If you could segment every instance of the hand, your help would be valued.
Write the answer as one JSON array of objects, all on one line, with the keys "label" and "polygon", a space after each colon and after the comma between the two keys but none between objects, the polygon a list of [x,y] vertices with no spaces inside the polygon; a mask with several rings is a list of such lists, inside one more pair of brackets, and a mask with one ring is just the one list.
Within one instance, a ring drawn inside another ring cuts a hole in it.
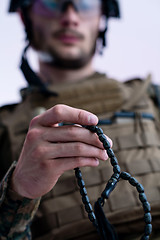
[{"label": "hand", "polygon": [[73,169],[77,167],[90,166],[96,166],[100,163],[98,159],[105,160],[108,158],[102,144],[98,139],[97,135],[84,128],[77,125],[73,125],[59,126],[58,123],[64,122],[68,122],[81,125],[95,125],[99,122],[96,116],[86,111],[69,107],[64,105],[57,105],[40,115],[34,118],[31,122],[29,128],[19,160],[18,160],[16,168],[13,173],[12,180],[12,189],[23,196],[32,199],[40,197],[50,191],[54,186],[59,178],[65,171]]}]

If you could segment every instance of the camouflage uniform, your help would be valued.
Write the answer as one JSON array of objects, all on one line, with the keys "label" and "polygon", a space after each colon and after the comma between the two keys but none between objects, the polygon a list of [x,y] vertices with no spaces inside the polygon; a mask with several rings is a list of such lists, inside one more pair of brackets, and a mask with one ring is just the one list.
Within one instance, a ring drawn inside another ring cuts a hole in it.
[{"label": "camouflage uniform", "polygon": [[[42,95],[35,89],[31,91],[28,89],[22,91],[23,99],[20,104],[1,108],[0,116],[0,140],[2,148],[0,152],[1,156],[0,160],[1,178],[12,163],[11,167],[1,183],[0,196],[0,239],[31,239],[31,231],[32,233],[32,238],[38,240],[49,240],[53,239],[60,240],[80,240],[99,239],[99,237],[90,223],[84,210],[77,185],[75,179],[73,171],[68,171],[62,175],[54,188],[41,199],[30,200],[17,195],[9,187],[9,181],[17,160],[20,153],[30,120],[42,110],[47,109],[59,103],[63,103],[75,107],[90,111],[98,115],[99,119],[113,119],[111,124],[102,126],[104,131],[113,141],[113,149],[118,159],[122,169],[131,173],[139,182],[143,184],[148,200],[151,204],[153,220],[153,228],[156,233],[151,239],[160,239],[160,125],[158,112],[152,100],[148,97],[147,90],[150,84],[148,80],[144,81],[137,79],[128,82],[124,84],[108,78],[102,74],[95,73],[94,75],[77,83],[69,83],[61,85],[51,86],[50,90],[57,92],[58,96],[47,97]],[[143,215],[143,211],[134,188],[127,184],[126,182],[120,181],[104,207],[107,217],[115,226],[118,232],[120,239],[127,240],[139,240],[144,228]],[[97,168],[85,167],[82,171],[89,197],[92,203],[97,199],[104,188],[106,182],[112,174],[112,168],[109,162],[101,162]],[[114,117],[116,112],[135,112],[135,117],[131,119],[129,118]],[[154,121],[150,119],[144,119],[141,113],[148,113],[154,115]]]}]

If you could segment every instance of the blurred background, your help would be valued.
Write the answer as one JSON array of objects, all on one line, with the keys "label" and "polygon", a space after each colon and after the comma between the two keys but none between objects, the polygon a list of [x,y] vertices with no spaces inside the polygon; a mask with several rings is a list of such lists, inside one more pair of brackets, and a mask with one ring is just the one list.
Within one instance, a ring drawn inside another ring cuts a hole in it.
[{"label": "blurred background", "polygon": [[[131,78],[138,77],[145,78],[149,72],[152,74],[153,82],[160,84],[160,13],[159,15],[160,7],[160,0],[119,0],[121,12],[121,20],[110,19],[109,24],[109,29],[107,35],[107,46],[102,56],[95,56],[94,63],[96,69],[101,72],[105,72],[109,77],[113,77],[120,81],[125,81]],[[0,90],[0,106],[20,101],[19,89],[25,87],[26,83],[20,70],[19,69],[19,65],[22,51],[25,45],[24,43],[25,35],[19,17],[15,14],[8,14],[8,10],[9,0],[1,0],[0,4],[0,81],[1,85]],[[34,52],[30,50],[29,55],[30,63],[34,71],[38,69],[36,56]]]}]

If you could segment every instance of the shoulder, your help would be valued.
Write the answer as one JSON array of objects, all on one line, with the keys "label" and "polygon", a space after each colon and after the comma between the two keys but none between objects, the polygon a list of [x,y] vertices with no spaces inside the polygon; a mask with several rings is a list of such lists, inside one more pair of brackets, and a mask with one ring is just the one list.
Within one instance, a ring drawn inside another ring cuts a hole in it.
[{"label": "shoulder", "polygon": [[145,95],[149,97],[151,97],[149,93],[153,86],[152,79],[151,75],[150,74],[145,78],[136,78],[130,79],[124,82],[124,86],[125,86],[130,89],[132,89],[132,93],[135,95],[136,92],[136,96],[139,95],[144,96]]},{"label": "shoulder", "polygon": [[15,104],[11,104],[0,106],[0,112],[7,111],[13,111],[18,104],[19,103],[13,103]]},{"label": "shoulder", "polygon": [[151,83],[152,85],[152,78],[151,74],[148,74],[147,76],[143,78],[139,77],[132,78],[124,81],[124,84],[130,86],[141,86],[145,85],[147,88],[150,87]]},{"label": "shoulder", "polygon": [[144,78],[135,78],[125,81],[124,83],[126,86],[135,87],[133,86],[137,87],[135,86],[142,88],[140,87],[144,87],[144,91],[145,90],[147,95],[151,98],[155,100],[159,105],[160,107],[160,85],[156,84],[152,81],[152,79],[151,75],[148,75],[147,77],[143,79]]},{"label": "shoulder", "polygon": [[0,107],[0,121],[1,123],[1,119],[2,119],[7,116],[13,113],[16,108],[18,104],[19,103],[13,103],[15,104],[11,104],[5,105]]},{"label": "shoulder", "polygon": [[141,78],[137,77],[135,78],[128,79],[122,83],[126,84],[124,85],[134,85],[143,84],[146,79]]}]

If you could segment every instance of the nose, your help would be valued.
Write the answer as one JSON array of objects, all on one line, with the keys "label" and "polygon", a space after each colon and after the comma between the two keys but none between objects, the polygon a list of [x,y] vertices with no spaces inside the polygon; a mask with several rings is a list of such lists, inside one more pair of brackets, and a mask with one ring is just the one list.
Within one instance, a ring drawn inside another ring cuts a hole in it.
[{"label": "nose", "polygon": [[77,11],[73,5],[71,4],[70,4],[64,9],[63,10],[61,14],[61,23],[64,27],[69,26],[77,26],[79,23],[79,15]]}]

